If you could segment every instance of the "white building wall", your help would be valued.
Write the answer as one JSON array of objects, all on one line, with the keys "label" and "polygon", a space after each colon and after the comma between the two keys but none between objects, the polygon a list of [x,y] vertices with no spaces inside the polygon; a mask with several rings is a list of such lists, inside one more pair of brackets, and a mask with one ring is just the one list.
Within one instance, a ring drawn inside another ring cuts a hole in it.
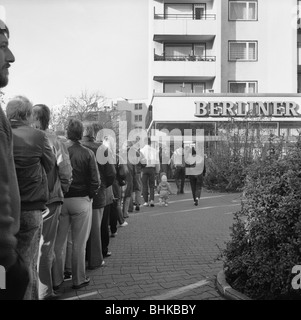
[{"label": "white building wall", "polygon": [[[293,26],[293,20],[295,16],[293,9],[296,9],[296,0],[258,0],[258,21],[228,21],[228,1],[222,1],[222,29],[221,41],[222,43],[221,92],[227,92],[228,86],[228,80],[234,80],[238,81],[251,80],[258,81],[258,93],[280,92],[283,93],[297,93],[297,31]],[[258,41],[258,62],[228,62],[228,40],[254,40]]]}]

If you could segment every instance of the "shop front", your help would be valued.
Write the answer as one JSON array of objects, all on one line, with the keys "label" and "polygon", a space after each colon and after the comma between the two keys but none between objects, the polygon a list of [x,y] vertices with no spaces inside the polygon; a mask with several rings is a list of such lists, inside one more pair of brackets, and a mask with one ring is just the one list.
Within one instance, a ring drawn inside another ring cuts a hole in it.
[{"label": "shop front", "polygon": [[301,131],[301,95],[297,94],[278,95],[268,94],[239,95],[229,94],[224,95],[214,94],[201,95],[189,94],[158,94],[154,95],[149,109],[147,128],[149,135],[158,135],[158,132],[163,132],[170,137],[171,143],[175,139],[179,139],[181,135],[184,143],[187,136],[195,140],[199,132],[204,132],[205,149],[214,148],[223,137],[223,132],[228,124],[235,124],[241,135],[247,130],[251,129],[259,134],[267,137],[271,134],[278,136],[282,136],[289,141],[294,141]]}]

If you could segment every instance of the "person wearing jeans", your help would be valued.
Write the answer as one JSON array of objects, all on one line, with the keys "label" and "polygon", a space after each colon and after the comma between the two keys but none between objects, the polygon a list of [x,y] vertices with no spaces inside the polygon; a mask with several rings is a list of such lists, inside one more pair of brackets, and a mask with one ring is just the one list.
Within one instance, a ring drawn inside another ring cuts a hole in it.
[{"label": "person wearing jeans", "polygon": [[92,214],[92,202],[100,187],[100,178],[96,159],[93,151],[83,146],[80,141],[83,135],[83,124],[78,120],[71,119],[68,124],[67,131],[67,137],[70,141],[68,148],[71,164],[73,171],[73,179],[68,192],[65,194],[65,198],[60,217],[55,245],[55,254],[56,258],[53,268],[53,285],[57,291],[64,280],[65,255],[65,251],[69,228],[71,228],[72,254],[72,275],[73,289],[79,289],[89,284],[90,280],[86,275],[85,261],[86,255],[86,244],[91,230]]},{"label": "person wearing jeans", "polygon": [[56,259],[54,265],[53,279],[54,287],[58,290],[60,285],[63,283],[64,279],[65,261],[64,262],[65,252],[65,244],[67,240],[69,227],[71,227],[72,251],[71,259],[72,269],[72,279],[74,287],[78,287],[87,282],[85,271],[85,255],[86,245],[91,227],[92,217],[92,199],[88,196],[83,197],[74,197],[66,198],[64,202],[59,220],[59,224],[55,246],[55,251]]},{"label": "person wearing jeans", "polygon": [[56,165],[47,175],[49,195],[49,199],[46,205],[49,211],[48,214],[43,215],[43,220],[42,235],[40,243],[40,250],[38,267],[39,277],[39,297],[41,300],[56,299],[60,296],[54,292],[52,280],[52,267],[54,259],[54,245],[57,232],[58,220],[61,212],[62,204],[64,200],[64,195],[69,189],[72,178],[72,169],[68,151],[62,140],[48,130],[50,119],[50,110],[45,104],[38,104],[33,107],[33,124],[35,128],[45,132],[49,140],[51,146],[56,157]]},{"label": "person wearing jeans", "polygon": [[[196,206],[198,206],[201,195],[202,186],[203,186],[204,177],[206,173],[206,169],[204,160],[202,161],[203,157],[195,157],[196,156],[196,152],[194,147],[190,147],[187,152],[188,152],[188,155],[187,160],[189,159],[189,155],[191,155],[195,158],[191,158],[193,163],[191,165],[188,160],[188,164],[187,162],[186,165],[187,174],[189,178],[194,204]],[[190,170],[194,168],[198,170]]]},{"label": "person wearing jeans", "polygon": [[144,206],[148,206],[150,204],[152,207],[154,203],[154,197],[155,179],[156,171],[154,167],[146,167],[142,169],[142,180],[143,190]]},{"label": "person wearing jeans", "polygon": [[21,199],[21,208],[20,229],[16,236],[18,241],[17,250],[29,268],[30,276],[30,280],[23,299],[26,300],[39,300],[39,288],[38,266],[39,246],[42,230],[42,225],[43,221],[42,214],[47,208],[46,205],[49,199],[49,195],[47,175],[55,167],[56,159],[47,136],[45,132],[35,129],[30,126],[32,117],[32,104],[26,97],[18,96],[10,100],[7,105],[7,116],[10,121],[13,134],[13,151],[15,164]]},{"label": "person wearing jeans", "polygon": [[[108,161],[101,161],[106,163],[101,163],[97,162],[98,168],[100,175],[101,184],[97,194],[93,199],[92,210],[92,223],[91,230],[87,244],[87,255],[86,255],[88,264],[87,269],[92,270],[102,267],[104,264],[104,258],[102,253],[101,226],[104,213],[104,209],[106,202],[106,188],[112,185],[116,175],[114,165],[109,163]],[[96,142],[96,136],[100,128],[92,124],[85,125],[84,134],[82,141],[81,141],[84,146],[92,150],[94,153],[96,155],[99,148],[103,149],[104,154],[103,155],[104,157],[108,157],[108,148],[103,146],[102,142]]]}]

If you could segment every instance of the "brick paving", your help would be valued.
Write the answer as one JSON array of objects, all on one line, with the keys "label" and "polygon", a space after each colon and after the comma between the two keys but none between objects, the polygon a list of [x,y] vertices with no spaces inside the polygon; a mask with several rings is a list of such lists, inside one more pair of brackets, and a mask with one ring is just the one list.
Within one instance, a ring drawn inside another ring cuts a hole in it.
[{"label": "brick paving", "polygon": [[214,193],[203,191],[199,206],[195,207],[192,202],[189,186],[186,182],[184,195],[171,195],[169,207],[161,207],[156,203],[154,208],[144,207],[137,213],[129,213],[128,226],[118,228],[118,235],[114,238],[110,238],[109,250],[112,252],[112,256],[105,259],[105,267],[92,271],[87,271],[87,275],[91,278],[90,285],[78,290],[71,289],[72,281],[65,281],[61,287],[62,299],[101,300],[224,300],[217,290],[215,283],[217,273],[222,269],[222,262],[217,258],[230,234],[230,227],[233,221],[232,213],[240,209],[240,194],[230,194]]}]

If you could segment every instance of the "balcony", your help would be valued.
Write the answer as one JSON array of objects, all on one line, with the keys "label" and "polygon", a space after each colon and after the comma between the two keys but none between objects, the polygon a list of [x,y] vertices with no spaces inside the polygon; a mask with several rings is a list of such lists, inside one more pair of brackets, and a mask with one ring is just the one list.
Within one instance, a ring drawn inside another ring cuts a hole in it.
[{"label": "balcony", "polygon": [[193,37],[197,36],[198,38],[203,37],[201,40],[209,40],[214,38],[217,33],[218,29],[217,30],[218,25],[215,14],[205,14],[200,17],[196,19],[193,14],[170,14],[166,15],[162,14],[155,14],[154,23],[154,41],[159,41],[169,40],[175,36],[189,36]]},{"label": "balcony", "polygon": [[155,53],[154,60],[157,61],[206,61],[211,62],[216,61],[216,57],[214,56],[200,56],[196,55],[178,56],[164,56],[156,55]]},{"label": "balcony", "polygon": [[155,55],[154,60],[155,60],[154,67],[154,79],[161,80],[159,79],[174,78],[174,79],[181,78],[188,78],[197,80],[201,80],[213,78],[216,76],[216,56],[163,56]]},{"label": "balcony", "polygon": [[174,19],[181,20],[179,19],[198,20],[216,20],[216,14],[209,14],[205,13],[199,16],[196,15],[192,13],[193,14],[156,14],[155,12],[154,17],[154,19],[157,20],[170,20]]}]

